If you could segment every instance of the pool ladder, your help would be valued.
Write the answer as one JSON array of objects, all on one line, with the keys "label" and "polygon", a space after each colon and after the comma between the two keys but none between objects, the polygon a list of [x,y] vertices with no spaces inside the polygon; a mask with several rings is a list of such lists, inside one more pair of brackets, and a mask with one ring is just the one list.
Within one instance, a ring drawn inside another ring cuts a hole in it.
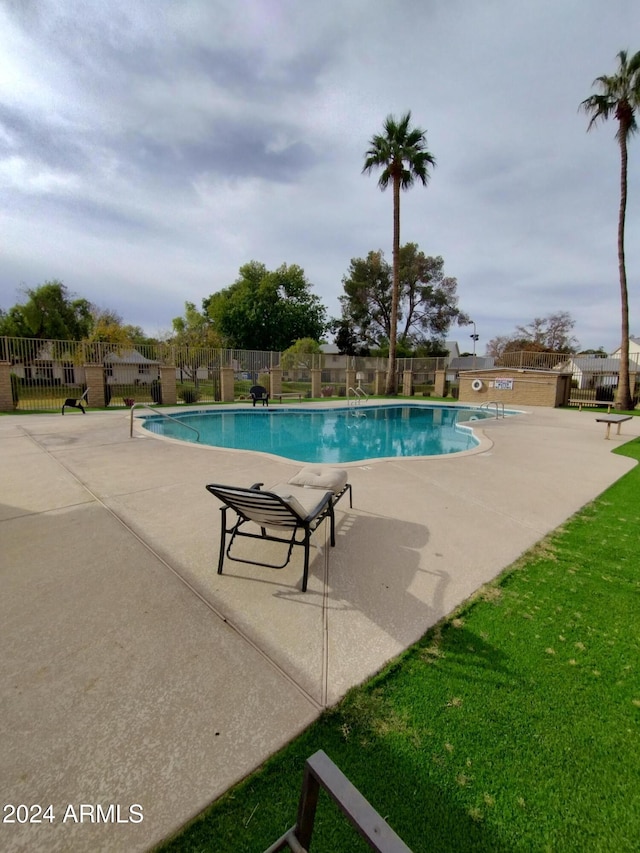
[{"label": "pool ladder", "polygon": [[[360,404],[364,399],[366,402],[369,398],[365,391],[360,387],[356,388],[350,387],[347,390],[347,401],[348,405],[354,407]],[[350,398],[350,394],[353,394],[353,399]]]},{"label": "pool ladder", "polygon": [[137,407],[144,407],[149,409],[155,413],[160,415],[165,418],[177,423],[182,426],[195,432],[199,443],[200,438],[200,434],[198,430],[190,425],[164,412],[154,408],[152,405],[145,403],[141,403],[137,402],[132,405],[130,411],[130,437],[133,437],[133,425],[134,409]]},{"label": "pool ladder", "polygon": [[479,409],[485,409],[489,412],[489,407],[495,406],[496,418],[497,420],[500,416],[500,412],[503,419],[505,417],[505,413],[504,404],[502,401],[489,401],[482,403],[479,407]]}]

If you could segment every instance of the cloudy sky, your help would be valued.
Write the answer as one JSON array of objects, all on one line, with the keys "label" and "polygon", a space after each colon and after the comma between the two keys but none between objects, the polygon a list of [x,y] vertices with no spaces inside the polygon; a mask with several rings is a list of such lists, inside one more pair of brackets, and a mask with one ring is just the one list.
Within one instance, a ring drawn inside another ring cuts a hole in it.
[{"label": "cloudy sky", "polygon": [[[619,155],[612,122],[586,134],[587,118],[577,110],[598,75],[614,72],[619,50],[640,51],[640,3],[631,0],[421,0],[196,0],[0,0],[0,308],[22,301],[22,289],[60,278],[71,292],[112,310],[154,335],[168,331],[188,300],[195,303],[235,281],[240,265],[254,259],[274,268],[283,263],[301,265],[332,317],[338,315],[342,281],[351,259],[381,248],[391,260],[392,197],[377,187],[377,177],[361,175],[364,151],[386,117],[410,110],[437,162],[427,189],[418,185],[402,196],[402,242],[415,241],[426,254],[444,256],[446,274],[457,278],[460,307],[476,321],[480,353],[489,339],[554,312],[569,311],[576,321],[574,332],[583,348],[618,346],[620,321],[616,236],[619,195]],[[633,334],[640,334],[640,134],[631,143],[626,246]],[[454,327],[449,336],[468,349],[470,328]]]}]

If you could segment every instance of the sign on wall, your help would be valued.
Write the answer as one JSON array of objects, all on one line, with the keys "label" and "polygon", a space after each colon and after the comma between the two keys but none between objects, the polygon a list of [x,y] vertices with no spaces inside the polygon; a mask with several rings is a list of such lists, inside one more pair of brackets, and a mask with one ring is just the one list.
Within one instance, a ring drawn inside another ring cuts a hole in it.
[{"label": "sign on wall", "polygon": [[506,390],[510,391],[513,390],[514,380],[511,378],[498,378],[494,380],[494,386],[496,390]]}]

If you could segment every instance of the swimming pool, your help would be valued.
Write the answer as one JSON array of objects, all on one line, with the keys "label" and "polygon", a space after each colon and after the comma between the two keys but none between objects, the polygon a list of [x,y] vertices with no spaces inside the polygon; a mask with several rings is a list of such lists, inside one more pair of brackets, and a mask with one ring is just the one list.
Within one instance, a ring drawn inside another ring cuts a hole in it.
[{"label": "swimming pool", "polygon": [[144,417],[144,427],[155,434],[191,442],[199,441],[196,433],[180,424],[188,425],[200,432],[199,443],[219,447],[259,451],[306,463],[346,463],[381,458],[444,455],[472,449],[480,443],[470,427],[458,424],[458,420],[478,420],[495,415],[471,407],[410,404],[388,404],[356,407],[322,408],[267,408],[182,412],[174,415],[181,423],[157,415]]}]

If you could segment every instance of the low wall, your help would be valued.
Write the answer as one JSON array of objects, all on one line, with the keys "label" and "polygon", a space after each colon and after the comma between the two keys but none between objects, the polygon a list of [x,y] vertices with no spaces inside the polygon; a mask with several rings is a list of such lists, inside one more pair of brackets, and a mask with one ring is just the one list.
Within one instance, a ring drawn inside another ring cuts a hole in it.
[{"label": "low wall", "polygon": [[465,371],[460,373],[459,384],[459,401],[468,403],[479,404],[486,402],[500,402],[507,406],[537,406],[556,407],[568,404],[570,394],[572,374],[548,370],[535,370],[508,368],[494,368],[485,370]]}]

